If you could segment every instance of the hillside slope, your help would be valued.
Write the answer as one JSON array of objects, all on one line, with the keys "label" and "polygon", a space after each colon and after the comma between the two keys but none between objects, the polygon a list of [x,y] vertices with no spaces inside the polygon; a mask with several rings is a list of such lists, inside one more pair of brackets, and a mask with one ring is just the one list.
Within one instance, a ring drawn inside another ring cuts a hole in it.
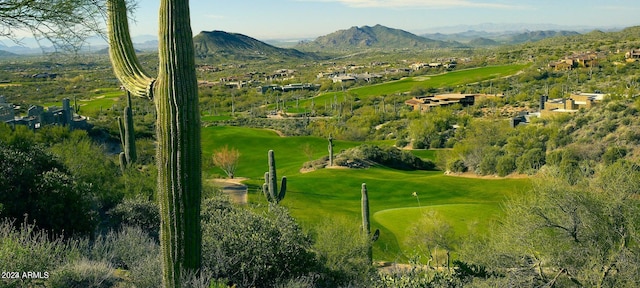
[{"label": "hillside slope", "polygon": [[222,31],[202,31],[193,38],[196,57],[201,58],[213,58],[223,60],[242,60],[281,59],[312,59],[316,55],[301,52],[294,49],[286,49],[275,47],[243,34],[229,33]]},{"label": "hillside slope", "polygon": [[371,26],[354,27],[344,30],[340,30],[324,36],[319,37],[310,42],[301,43],[295,47],[302,50],[349,50],[367,48],[398,49],[416,48],[420,49],[429,48],[442,48],[463,46],[456,42],[448,42],[429,39],[408,32],[403,30],[390,28],[380,25]]}]

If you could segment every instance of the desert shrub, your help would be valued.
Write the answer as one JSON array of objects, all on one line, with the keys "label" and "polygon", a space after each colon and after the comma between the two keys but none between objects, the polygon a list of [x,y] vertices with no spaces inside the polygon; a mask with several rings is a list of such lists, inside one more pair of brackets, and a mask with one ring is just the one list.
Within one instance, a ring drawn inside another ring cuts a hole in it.
[{"label": "desert shrub", "polygon": [[137,287],[161,287],[162,277],[161,265],[160,256],[157,252],[156,254],[151,254],[141,259],[137,259],[136,264],[129,269],[130,273],[130,283]]},{"label": "desert shrub", "polygon": [[534,148],[527,151],[522,155],[516,159],[516,165],[518,173],[529,173],[529,174],[533,173],[542,167],[545,163],[545,153],[542,149],[538,148]]},{"label": "desert shrub", "polygon": [[223,278],[240,287],[270,287],[280,280],[293,278],[301,276],[312,270],[315,265],[314,253],[310,252],[311,244],[311,239],[303,233],[300,227],[284,208],[274,205],[270,207],[268,212],[255,212],[248,209],[238,208],[218,200],[208,199],[204,201],[202,210],[203,266],[209,270],[215,278]]},{"label": "desert shrub", "polygon": [[608,147],[603,154],[602,157],[603,162],[607,165],[611,165],[619,159],[624,158],[627,154],[627,149],[624,147]]},{"label": "desert shrub", "polygon": [[477,169],[478,174],[483,175],[490,175],[496,173],[497,159],[500,155],[501,151],[500,147],[495,146],[491,146],[484,149],[482,157]]},{"label": "desert shrub", "polygon": [[92,287],[99,288],[103,288],[114,287],[120,278],[114,275],[114,268],[107,262],[102,261],[98,262],[85,259],[79,259],[81,260],[73,261],[51,272],[50,277],[47,282],[48,286],[54,288],[88,288]]},{"label": "desert shrub", "polygon": [[156,202],[153,202],[141,197],[137,197],[132,199],[125,199],[109,212],[111,226],[115,229],[120,229],[124,226],[130,226],[137,227],[146,232],[151,237],[157,240],[159,236],[159,227],[160,223],[159,208]]},{"label": "desert shrub", "polygon": [[365,144],[349,149],[341,153],[336,156],[335,165],[344,166],[355,168],[365,168],[377,164],[383,165],[391,168],[403,170],[427,170],[434,169],[435,165],[433,162],[419,158],[408,151],[401,150],[395,147],[389,146],[385,147],[381,147],[374,145]]},{"label": "desert shrub", "polygon": [[369,237],[362,235],[358,219],[338,218],[334,218],[325,221],[316,228],[315,236],[316,240],[314,246],[318,258],[323,267],[323,278],[322,280],[327,287],[351,287],[355,285],[361,285],[355,287],[366,287],[368,282],[375,273],[374,269],[368,259],[368,251],[370,244]]},{"label": "desert shrub", "polygon": [[404,138],[398,138],[396,141],[395,146],[401,148],[406,147],[409,143],[409,142],[406,138],[402,137]]},{"label": "desert shrub", "polygon": [[506,176],[510,174],[516,170],[516,167],[515,158],[510,155],[502,155],[504,156],[500,156],[497,160],[496,169],[497,174],[502,177]]},{"label": "desert shrub", "polygon": [[[73,250],[59,238],[50,237],[45,231],[36,229],[35,225],[23,224],[17,228],[12,221],[5,219],[0,222],[0,271],[28,271],[49,272],[66,261],[67,258],[73,254]],[[3,279],[0,283],[2,287],[19,287],[26,284],[25,282],[17,282],[21,279]]]},{"label": "desert shrub", "polygon": [[385,272],[381,272],[375,283],[375,287],[413,288],[414,287],[464,287],[463,282],[445,272],[437,271],[428,271],[423,269],[415,268],[414,269],[393,271],[388,273]]},{"label": "desert shrub", "polygon": [[619,101],[615,101],[606,104],[605,108],[607,111],[616,112],[625,111],[623,110],[627,109],[627,106]]},{"label": "desert shrub", "polygon": [[329,156],[324,156],[322,158],[310,161],[308,161],[303,164],[303,168],[306,169],[313,169],[311,170],[321,169],[327,166],[329,160]]},{"label": "desert shrub", "polygon": [[159,246],[154,240],[150,238],[146,232],[137,227],[128,227],[124,226],[121,231],[111,231],[103,236],[98,236],[93,243],[89,253],[90,259],[94,260],[105,261],[109,263],[116,268],[129,269],[138,265],[139,261],[145,261],[148,255],[159,255]]},{"label": "desert shrub", "polygon": [[460,173],[466,172],[468,169],[464,162],[465,161],[461,159],[457,159],[450,164],[448,168],[451,172]]}]

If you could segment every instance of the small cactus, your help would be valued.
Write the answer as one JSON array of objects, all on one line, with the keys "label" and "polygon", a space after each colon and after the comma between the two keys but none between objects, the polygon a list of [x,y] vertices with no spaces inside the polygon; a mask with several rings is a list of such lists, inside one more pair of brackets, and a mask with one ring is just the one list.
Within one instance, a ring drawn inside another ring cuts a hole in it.
[{"label": "small cactus", "polygon": [[120,160],[122,167],[127,167],[131,164],[137,162],[137,156],[135,142],[135,138],[133,121],[132,108],[131,94],[127,91],[127,99],[128,106],[124,108],[123,114],[123,118],[118,117],[118,124],[119,126],[121,143],[123,151],[125,157],[123,162],[122,156]]},{"label": "small cactus", "polygon": [[268,163],[269,171],[265,173],[265,182],[263,185],[263,192],[265,196],[270,203],[278,204],[282,200],[284,199],[286,191],[286,176],[282,177],[280,190],[278,193],[276,170],[274,151],[269,149],[268,154]]},{"label": "small cactus", "polygon": [[333,146],[334,146],[333,142],[333,138],[331,134],[330,134],[328,139],[329,143],[328,147],[329,155],[329,165],[330,167],[333,166]]},{"label": "small cactus", "polygon": [[78,97],[74,96],[74,112],[77,114],[81,113],[80,112],[80,107],[77,102],[77,98]]}]

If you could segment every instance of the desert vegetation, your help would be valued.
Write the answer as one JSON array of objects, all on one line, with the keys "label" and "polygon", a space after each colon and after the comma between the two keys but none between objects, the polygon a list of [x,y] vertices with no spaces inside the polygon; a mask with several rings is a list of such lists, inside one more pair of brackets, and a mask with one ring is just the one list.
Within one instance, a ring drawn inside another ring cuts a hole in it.
[{"label": "desert vegetation", "polygon": [[[125,21],[113,17],[110,24],[114,44],[110,58],[103,54],[0,57],[0,92],[19,116],[26,116],[31,105],[55,106],[64,98],[74,99],[74,113],[86,116],[91,125],[83,130],[54,125],[31,129],[17,123],[0,123],[0,269],[3,273],[2,285],[9,287],[376,287],[628,287],[640,282],[638,236],[639,133],[638,62],[625,61],[623,51],[640,47],[640,31],[636,26],[617,32],[561,35],[556,38],[494,47],[439,47],[435,49],[369,49],[353,55],[344,47],[295,59],[292,54],[218,59],[199,46],[197,55],[190,51],[190,31],[170,26],[185,33],[175,46],[161,44],[159,51],[136,52],[128,44]],[[579,91],[603,94],[594,106],[552,116],[532,116],[525,124],[515,125],[509,119],[540,111],[540,95],[564,99]],[[483,94],[471,105],[456,104],[414,112],[405,102],[411,98],[446,93]],[[554,71],[548,64],[577,51],[600,51],[597,66]],[[233,203],[214,180],[237,181],[246,187],[247,203]],[[340,83],[317,75],[333,68],[381,76]],[[457,58],[456,66],[409,70],[408,63],[434,61]],[[318,89],[288,91],[261,88],[266,85],[282,86],[310,82]],[[244,76],[268,81],[253,86],[224,83]],[[124,18],[124,1],[111,1],[111,11]],[[168,61],[175,52],[190,61]],[[178,100],[188,104],[168,109]],[[56,77],[32,77],[45,72]],[[179,71],[178,79],[166,71]]]}]

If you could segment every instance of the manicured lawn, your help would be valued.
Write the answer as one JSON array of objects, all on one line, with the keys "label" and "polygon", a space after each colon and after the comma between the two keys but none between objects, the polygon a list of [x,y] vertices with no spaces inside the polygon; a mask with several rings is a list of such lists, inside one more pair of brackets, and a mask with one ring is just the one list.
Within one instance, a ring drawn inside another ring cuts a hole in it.
[{"label": "manicured lawn", "polygon": [[[91,112],[97,112],[101,109],[105,110],[112,108],[114,104],[118,104],[125,93],[116,88],[104,88],[106,89],[101,89],[94,94],[86,96],[87,98],[77,100],[77,103],[80,108],[80,114]],[[55,106],[62,107],[62,98],[59,102],[52,102],[41,104],[45,107]],[[72,108],[74,104],[74,99],[70,98],[71,102]],[[123,108],[126,104],[126,100],[124,105],[120,105],[120,108]]]},{"label": "manicured lawn", "polygon": [[216,115],[218,116],[212,115],[203,115],[205,116],[201,116],[201,121],[204,122],[214,122],[218,121],[231,120],[232,118],[232,116],[228,115]]},{"label": "manicured lawn", "polygon": [[[319,95],[312,100],[316,107],[322,107],[329,104],[334,100],[343,101],[346,96],[349,101],[347,94],[356,96],[361,99],[363,99],[374,96],[387,95],[391,95],[408,92],[417,87],[429,88],[434,87],[454,87],[462,85],[504,77],[515,74],[528,66],[526,65],[518,64],[493,66],[453,71],[442,74],[429,76],[408,77],[400,80],[392,81],[368,86],[353,88],[346,91],[349,93],[343,92],[331,92]],[[311,106],[311,100],[307,99],[299,101],[299,111],[303,112]]]},{"label": "manicured lawn", "polygon": [[516,64],[511,65],[493,66],[454,71],[442,74],[430,76],[426,76],[410,77],[396,81],[351,89],[348,91],[361,97],[366,97],[374,95],[390,95],[409,91],[416,87],[445,87],[449,86],[453,87],[461,85],[483,81],[512,75],[525,68],[528,65]]},{"label": "manicured lawn", "polygon": [[413,154],[421,158],[430,160],[435,161],[436,159],[437,150],[428,150],[424,149],[426,150],[410,150]]},{"label": "manicured lawn", "polygon": [[373,219],[382,226],[393,233],[402,251],[412,251],[413,249],[408,241],[412,236],[412,228],[417,227],[423,217],[432,217],[431,213],[435,213],[440,217],[444,218],[454,231],[454,235],[458,236],[469,235],[469,233],[479,234],[488,232],[489,220],[496,219],[503,214],[499,206],[492,204],[457,204],[429,205],[425,203],[420,206],[404,208],[399,208],[384,210],[377,212],[373,215]]},{"label": "manicured lawn", "polygon": [[[406,244],[408,228],[428,210],[437,210],[462,235],[469,233],[467,229],[469,223],[478,223],[475,233],[483,233],[490,220],[500,214],[502,201],[508,197],[515,196],[529,188],[529,180],[523,179],[486,180],[446,176],[440,171],[401,171],[380,167],[365,169],[323,169],[307,173],[300,173],[300,169],[308,157],[302,150],[305,145],[309,145],[315,160],[327,154],[327,140],[316,137],[280,137],[272,130],[231,127],[203,127],[203,157],[209,157],[214,149],[226,145],[239,149],[241,156],[236,176],[250,178],[246,183],[250,184],[250,202],[266,204],[266,201],[259,191],[264,173],[267,169],[267,150],[275,150],[278,177],[288,176],[287,194],[281,205],[288,207],[292,215],[307,229],[311,230],[326,219],[334,217],[347,217],[360,222],[360,190],[362,182],[368,185],[373,230],[380,229],[382,234],[374,246],[374,258],[381,260],[407,259]],[[334,140],[334,152],[361,144]],[[433,158],[433,152],[415,151],[420,157]],[[224,175],[218,168],[209,168],[208,173]],[[413,192],[419,195],[421,207],[419,207]]]}]

